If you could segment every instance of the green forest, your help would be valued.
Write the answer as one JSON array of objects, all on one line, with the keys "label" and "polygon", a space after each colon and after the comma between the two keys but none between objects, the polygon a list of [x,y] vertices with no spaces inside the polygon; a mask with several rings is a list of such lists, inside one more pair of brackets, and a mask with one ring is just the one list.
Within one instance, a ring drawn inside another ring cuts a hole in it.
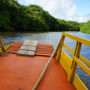
[{"label": "green forest", "polygon": [[88,20],[88,22],[81,24],[81,26],[80,31],[84,33],[89,33],[90,35],[90,20]]},{"label": "green forest", "polygon": [[[34,32],[45,31],[79,31],[87,33],[90,33],[90,26],[89,29],[88,28],[89,24],[90,25],[90,21],[86,22],[88,23],[84,23],[82,24],[77,22],[71,21],[67,21],[60,19],[58,19],[50,15],[49,12],[48,12],[44,10],[43,9],[42,7],[35,5],[31,5],[27,6],[21,5],[17,2],[13,0],[0,0],[0,31],[29,31],[33,32],[36,31]],[[83,30],[87,30],[88,31],[85,31]],[[86,27],[87,29],[85,29]]]}]

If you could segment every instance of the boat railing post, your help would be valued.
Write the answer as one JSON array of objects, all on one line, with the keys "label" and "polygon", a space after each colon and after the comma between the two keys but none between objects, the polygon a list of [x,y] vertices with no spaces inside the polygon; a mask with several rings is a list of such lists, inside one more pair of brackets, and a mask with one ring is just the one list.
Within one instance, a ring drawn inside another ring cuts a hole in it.
[{"label": "boat railing post", "polygon": [[83,44],[77,41],[76,44],[76,45],[73,57],[71,68],[71,71],[68,77],[69,84],[70,83],[72,83],[74,78],[77,66],[77,64],[75,60],[74,61],[74,56],[75,56],[79,58],[80,54],[81,46]]},{"label": "boat railing post", "polygon": [[65,37],[62,33],[62,36],[60,42],[57,53],[58,54],[57,61],[58,62],[59,62],[61,55],[63,45],[64,43]]},{"label": "boat railing post", "polygon": [[2,39],[0,37],[0,41],[2,52],[6,52]]}]

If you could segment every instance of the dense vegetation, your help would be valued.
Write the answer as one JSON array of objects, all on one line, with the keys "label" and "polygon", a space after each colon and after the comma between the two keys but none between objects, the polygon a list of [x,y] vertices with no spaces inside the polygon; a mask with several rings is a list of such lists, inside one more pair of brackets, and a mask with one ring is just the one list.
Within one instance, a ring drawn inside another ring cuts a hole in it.
[{"label": "dense vegetation", "polygon": [[44,10],[40,7],[36,5],[31,5],[27,6],[21,5],[17,2],[13,0],[0,0],[0,31],[79,31],[80,29],[80,24],[76,22],[69,21],[65,21],[60,19],[57,19],[52,16],[46,11]]},{"label": "dense vegetation", "polygon": [[90,33],[90,20],[86,23],[81,24],[81,26],[80,31],[86,33]]}]

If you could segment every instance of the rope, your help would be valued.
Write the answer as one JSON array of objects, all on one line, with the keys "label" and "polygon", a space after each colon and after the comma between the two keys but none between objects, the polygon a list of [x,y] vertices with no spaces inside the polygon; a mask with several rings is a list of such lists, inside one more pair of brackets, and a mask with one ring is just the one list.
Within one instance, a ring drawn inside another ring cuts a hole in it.
[{"label": "rope", "polygon": [[39,84],[47,68],[52,59],[55,55],[57,52],[60,45],[60,41],[57,47],[53,52],[50,58],[45,66],[45,67],[39,78],[33,87],[32,90],[35,90]]}]

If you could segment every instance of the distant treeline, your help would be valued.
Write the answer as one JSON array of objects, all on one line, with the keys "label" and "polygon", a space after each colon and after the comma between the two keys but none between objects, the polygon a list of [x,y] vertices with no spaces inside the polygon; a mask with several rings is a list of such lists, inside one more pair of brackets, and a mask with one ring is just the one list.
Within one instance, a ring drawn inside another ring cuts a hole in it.
[{"label": "distant treeline", "polygon": [[71,21],[66,21],[59,19],[57,19],[52,16],[46,11],[44,10],[40,7],[36,5],[31,5],[27,6],[21,5],[17,2],[13,0],[0,0],[0,31],[79,31],[80,29],[80,23],[75,22]]},{"label": "distant treeline", "polygon": [[90,35],[90,20],[87,20],[89,21],[85,23],[81,23],[81,25],[80,32],[87,33],[89,33]]}]

